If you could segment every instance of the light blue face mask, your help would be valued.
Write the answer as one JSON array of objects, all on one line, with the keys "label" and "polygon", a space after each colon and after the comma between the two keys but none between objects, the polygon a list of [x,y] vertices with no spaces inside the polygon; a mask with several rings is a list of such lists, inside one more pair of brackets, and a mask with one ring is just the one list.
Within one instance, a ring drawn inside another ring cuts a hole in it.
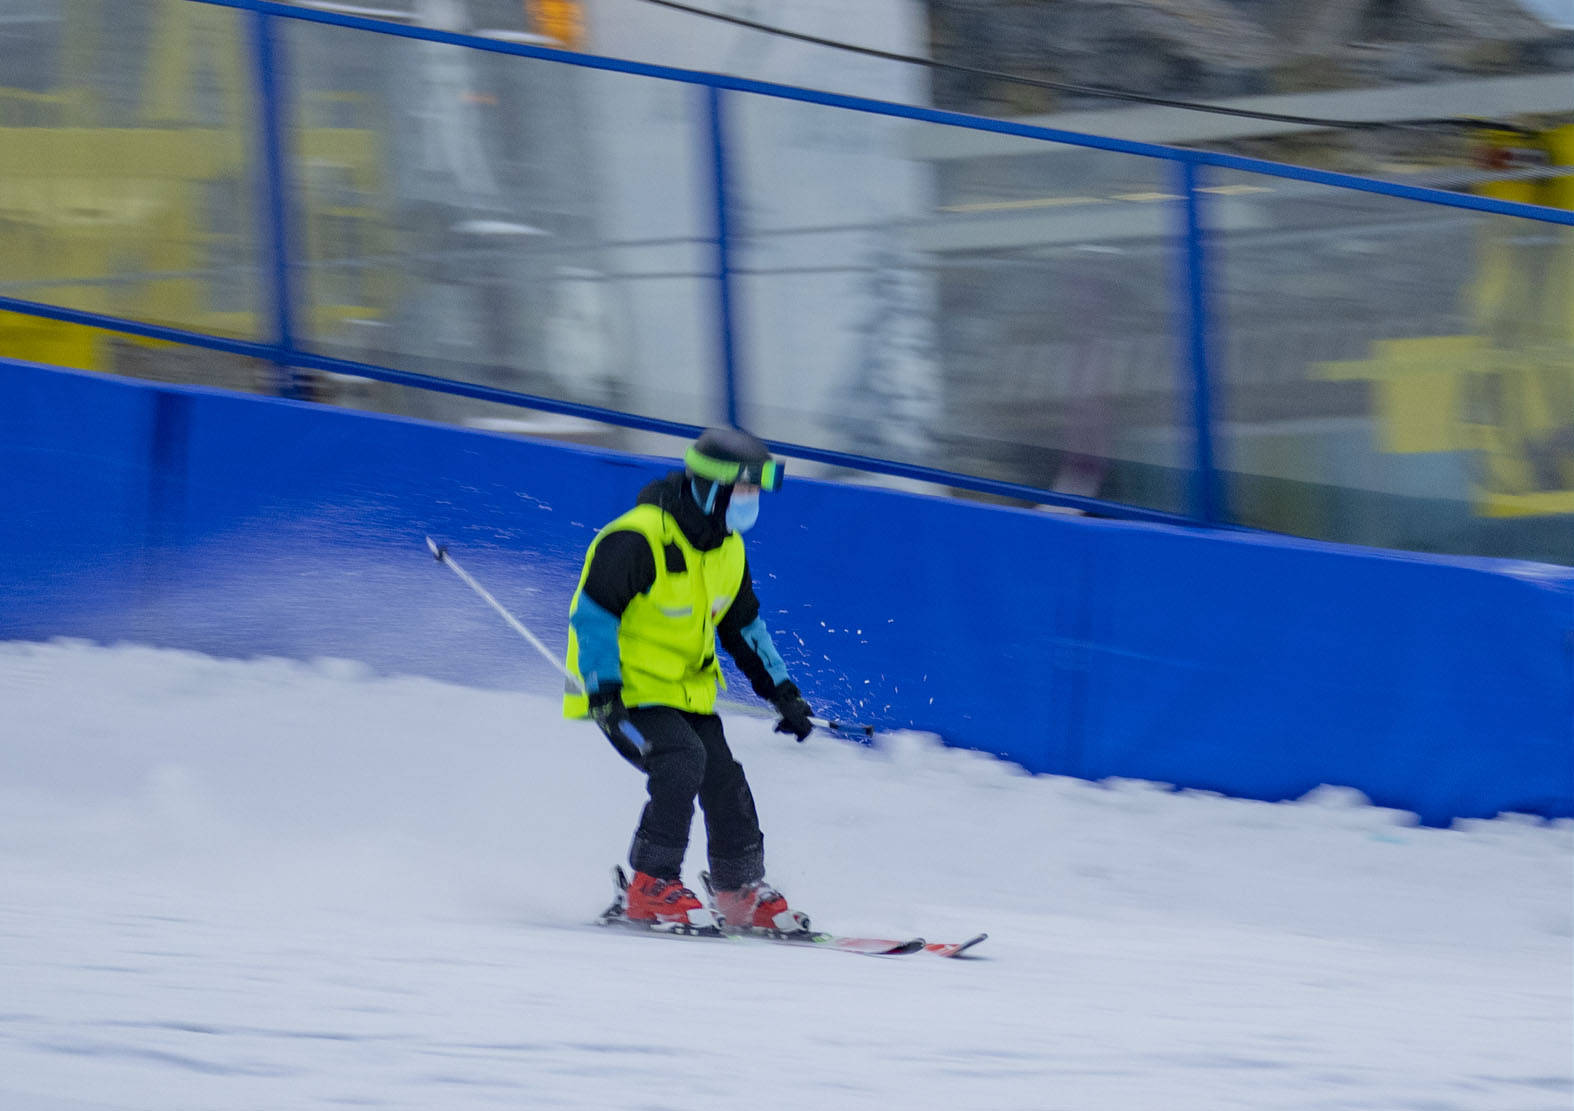
[{"label": "light blue face mask", "polygon": [[742,495],[735,492],[728,505],[725,516],[725,523],[729,530],[741,533],[748,531],[757,521],[759,506],[759,493]]}]

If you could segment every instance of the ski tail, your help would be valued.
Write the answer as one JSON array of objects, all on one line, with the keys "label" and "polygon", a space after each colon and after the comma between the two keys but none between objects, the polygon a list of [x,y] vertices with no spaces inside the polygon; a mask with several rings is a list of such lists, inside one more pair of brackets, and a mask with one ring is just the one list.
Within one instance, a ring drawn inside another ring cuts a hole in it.
[{"label": "ski tail", "polygon": [[613,866],[612,873],[615,895],[612,903],[603,911],[598,920],[604,925],[618,920],[627,921],[626,914],[628,879],[621,866]]}]

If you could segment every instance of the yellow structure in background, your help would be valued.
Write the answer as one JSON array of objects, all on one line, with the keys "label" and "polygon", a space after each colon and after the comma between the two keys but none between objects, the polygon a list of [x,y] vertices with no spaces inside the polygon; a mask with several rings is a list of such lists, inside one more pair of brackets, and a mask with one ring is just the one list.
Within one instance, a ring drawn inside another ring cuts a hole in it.
[{"label": "yellow structure in background", "polygon": [[[117,0],[65,0],[57,88],[46,93],[0,88],[0,226],[6,246],[0,253],[0,291],[27,300],[237,338],[265,338],[267,327],[267,286],[260,249],[262,223],[256,208],[258,139],[248,25],[242,12],[179,0],[155,0],[152,32],[143,43],[117,25]],[[380,159],[373,131],[312,125],[320,97],[297,93],[303,125],[289,136],[299,160],[315,175],[338,174],[354,184],[348,195],[364,199],[379,196]],[[0,354],[83,369],[109,369],[109,332],[17,314],[0,313]],[[346,239],[345,227],[375,229],[381,220],[362,204],[306,212],[307,257],[318,258],[325,237]],[[371,310],[311,292],[312,323],[371,315]]]},{"label": "yellow structure in background", "polygon": [[525,5],[530,27],[537,33],[549,36],[569,50],[580,50],[584,48],[585,34],[585,24],[582,6],[579,0],[526,0]]},{"label": "yellow structure in background", "polygon": [[[1381,450],[1398,453],[1469,452],[1477,462],[1474,498],[1479,514],[1494,517],[1574,514],[1574,229],[1505,217],[1491,217],[1484,223],[1476,244],[1477,276],[1470,294],[1478,331],[1472,335],[1425,337],[1376,343],[1368,360],[1320,364],[1325,378],[1372,381],[1375,388]],[[1481,186],[1484,196],[1574,210],[1574,172],[1523,177]],[[1564,126],[1537,137],[1547,167],[1574,166],[1574,126]],[[1496,144],[1507,138],[1488,135],[1485,141]]]}]

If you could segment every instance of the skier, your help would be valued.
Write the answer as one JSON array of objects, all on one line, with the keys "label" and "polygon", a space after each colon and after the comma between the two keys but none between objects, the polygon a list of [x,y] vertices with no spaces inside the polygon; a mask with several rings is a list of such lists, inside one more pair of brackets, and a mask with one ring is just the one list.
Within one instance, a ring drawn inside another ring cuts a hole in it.
[{"label": "skier", "polygon": [[790,677],[759,612],[741,537],[756,521],[761,490],[775,491],[784,469],[759,439],[735,427],[706,430],[686,451],[683,467],[644,487],[635,506],[602,529],[591,544],[571,607],[567,668],[584,686],[565,695],[565,717],[591,717],[621,755],[647,774],[648,799],[628,856],[634,873],[626,894],[626,917],[658,928],[715,926],[714,914],[680,880],[696,797],[704,813],[714,908],[727,926],[805,932],[809,921],[764,879],[763,837],[745,771],[732,755],[714,709],[721,670],[715,653],[718,638],[753,687],[781,715],[775,730],[803,740],[811,731],[811,709]]}]

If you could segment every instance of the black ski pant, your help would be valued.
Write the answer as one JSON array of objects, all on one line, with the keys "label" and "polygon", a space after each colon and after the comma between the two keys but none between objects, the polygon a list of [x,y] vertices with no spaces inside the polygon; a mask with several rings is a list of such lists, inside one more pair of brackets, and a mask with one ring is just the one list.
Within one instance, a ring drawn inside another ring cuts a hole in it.
[{"label": "black ski pant", "polygon": [[645,767],[649,797],[630,851],[630,865],[637,871],[665,879],[680,879],[697,797],[705,818],[709,864],[713,883],[720,889],[736,888],[764,878],[763,841],[755,806],[743,769],[730,752],[719,716],[686,712],[668,706],[631,708],[629,719],[647,743]]}]

